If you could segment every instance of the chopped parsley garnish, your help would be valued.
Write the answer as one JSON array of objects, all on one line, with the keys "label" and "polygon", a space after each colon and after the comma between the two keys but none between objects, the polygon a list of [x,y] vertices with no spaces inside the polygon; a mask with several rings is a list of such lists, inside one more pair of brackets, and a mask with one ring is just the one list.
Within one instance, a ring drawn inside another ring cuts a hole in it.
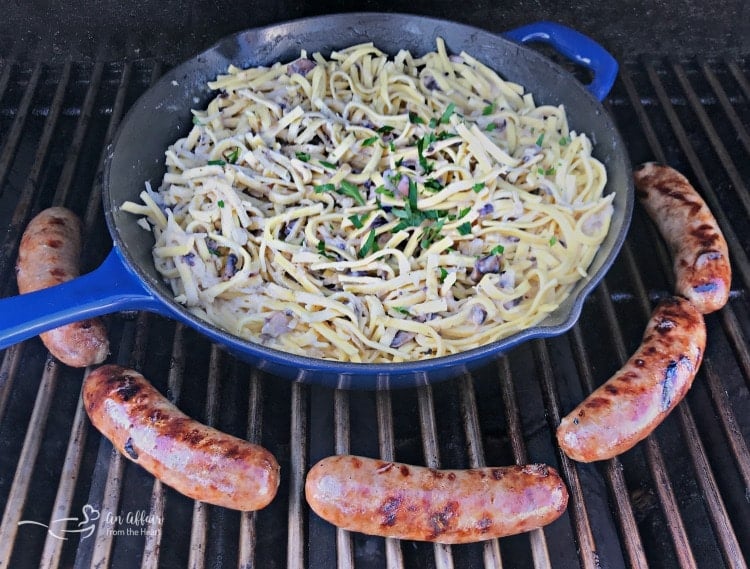
[{"label": "chopped parsley garnish", "polygon": [[331,169],[336,169],[336,165],[330,162],[323,160],[319,160],[319,163],[326,168]]},{"label": "chopped parsley garnish", "polygon": [[464,217],[471,211],[471,207],[468,207],[461,209],[458,215],[457,219],[460,219]]},{"label": "chopped parsley garnish", "polygon": [[333,256],[328,253],[327,254],[325,242],[323,240],[319,240],[317,244],[317,249],[318,253],[327,258],[331,259],[335,258]]},{"label": "chopped parsley garnish", "polygon": [[221,208],[225,207],[225,202],[223,200],[219,200],[217,203],[218,207]]},{"label": "chopped parsley garnish", "polygon": [[409,208],[413,211],[418,211],[418,194],[416,182],[409,178],[408,195],[408,202]]},{"label": "chopped parsley garnish", "polygon": [[439,267],[440,276],[439,279],[441,283],[443,283],[448,275],[448,271],[443,267]]},{"label": "chopped parsley garnish", "polygon": [[406,307],[399,306],[396,306],[392,307],[392,309],[398,312],[406,315],[410,314],[410,312],[408,308]]},{"label": "chopped parsley garnish", "polygon": [[396,168],[400,167],[403,163],[405,158],[401,157],[395,163]]},{"label": "chopped parsley garnish", "polygon": [[376,232],[373,228],[368,235],[364,243],[361,247],[358,253],[358,258],[363,258],[368,255],[372,251],[377,251],[378,249],[376,238]]},{"label": "chopped parsley garnish", "polygon": [[497,245],[491,249],[490,254],[493,255],[501,255],[504,253],[504,249],[503,245]]},{"label": "chopped parsley garnish", "polygon": [[365,147],[373,145],[374,143],[378,141],[378,137],[377,136],[373,136],[366,139],[362,141],[361,146]]},{"label": "chopped parsley garnish", "polygon": [[438,120],[435,118],[431,118],[433,119],[430,119],[428,126],[433,129],[437,127],[438,125]]},{"label": "chopped parsley garnish", "polygon": [[395,127],[387,125],[386,125],[379,127],[376,132],[383,134],[387,134],[393,131]]},{"label": "chopped parsley garnish", "polygon": [[537,139],[535,143],[537,146],[541,147],[543,143],[544,139],[544,132],[542,132]]},{"label": "chopped parsley garnish", "polygon": [[203,124],[198,116],[193,116],[192,119],[192,123],[195,125],[202,126]]},{"label": "chopped parsley garnish", "polygon": [[221,256],[221,255],[218,249],[208,246],[207,248],[210,254],[211,254],[215,256]]},{"label": "chopped parsley garnish", "polygon": [[351,197],[360,205],[366,205],[366,200],[361,194],[357,186],[347,181],[342,181],[338,189],[331,183],[322,184],[315,187],[315,193],[320,193],[332,191],[336,191],[337,193]]},{"label": "chopped parsley garnish", "polygon": [[487,116],[493,114],[495,110],[495,103],[491,103],[485,107],[482,111],[482,115]]},{"label": "chopped parsley garnish", "polygon": [[375,191],[376,194],[381,194],[391,198],[395,197],[394,193],[390,190],[389,190],[384,186],[379,186]]},{"label": "chopped parsley garnish", "polygon": [[552,236],[549,241],[549,245],[552,246],[553,246],[557,243],[557,239],[556,236]]},{"label": "chopped parsley garnish", "polygon": [[440,124],[447,124],[449,121],[451,116],[455,111],[455,104],[451,102],[446,108],[442,115],[440,119]]},{"label": "chopped parsley garnish", "polygon": [[232,151],[225,151],[221,154],[226,160],[229,164],[235,164],[239,158],[240,148],[235,146]]},{"label": "chopped parsley garnish", "polygon": [[334,191],[335,189],[335,185],[331,183],[325,183],[327,184],[323,184],[316,186],[315,187],[315,193],[321,193],[329,191]]},{"label": "chopped parsley garnish", "polygon": [[539,175],[554,175],[555,173],[555,168],[551,167],[545,170],[544,168],[540,167],[539,167],[537,171]]},{"label": "chopped parsley garnish", "polygon": [[560,146],[564,146],[568,145],[571,141],[571,138],[569,137],[564,136],[560,138],[559,142]]},{"label": "chopped parsley garnish", "polygon": [[347,218],[352,222],[356,229],[360,229],[364,227],[364,224],[361,216],[357,214],[352,215]]},{"label": "chopped parsley garnish", "polygon": [[210,160],[206,163],[210,166],[215,166],[213,165],[220,166],[225,166],[226,164],[227,163],[223,160],[220,159],[216,160]]},{"label": "chopped parsley garnish", "polygon": [[419,139],[417,142],[417,150],[419,163],[423,170],[425,174],[429,174],[433,170],[433,165],[425,158],[424,153],[425,148],[429,146],[434,140],[434,135],[432,136],[428,135]]},{"label": "chopped parsley garnish", "polygon": [[[445,220],[441,219],[434,224],[430,225],[424,229],[420,241],[420,245],[423,250],[427,250],[433,242],[442,238],[442,233],[441,233]],[[428,214],[433,212],[424,212]]]},{"label": "chopped parsley garnish", "polygon": [[295,157],[299,160],[303,162],[308,162],[311,158],[310,154],[302,152],[295,152]]},{"label": "chopped parsley garnish", "polygon": [[473,185],[472,188],[474,192],[478,193],[485,187],[485,183],[484,182],[480,182]]},{"label": "chopped parsley garnish", "polygon": [[460,235],[467,235],[472,232],[471,231],[471,223],[469,222],[465,222],[456,227]]},{"label": "chopped parsley garnish", "polygon": [[391,152],[395,152],[396,150],[396,146],[394,141],[390,141],[392,142],[389,142],[389,149]]},{"label": "chopped parsley garnish", "polygon": [[338,193],[351,197],[360,205],[366,205],[366,200],[361,194],[357,186],[345,180],[341,182],[338,191]]},{"label": "chopped parsley garnish", "polygon": [[420,212],[425,219],[432,220],[437,220],[448,215],[446,210],[428,210]]},{"label": "chopped parsley garnish", "polygon": [[436,192],[441,191],[444,187],[439,181],[432,179],[425,181],[424,186],[425,188]]},{"label": "chopped parsley garnish", "polygon": [[494,131],[497,127],[498,126],[494,123],[490,123],[486,125],[485,130],[485,131],[489,132]]},{"label": "chopped parsley garnish", "polygon": [[409,121],[413,124],[425,124],[425,123],[424,119],[414,112],[409,111],[411,112],[408,113]]}]

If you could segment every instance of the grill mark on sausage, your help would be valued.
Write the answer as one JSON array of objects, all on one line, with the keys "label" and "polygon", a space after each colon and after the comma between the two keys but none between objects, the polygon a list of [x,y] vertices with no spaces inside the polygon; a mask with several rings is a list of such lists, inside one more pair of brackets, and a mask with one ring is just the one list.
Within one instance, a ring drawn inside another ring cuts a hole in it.
[{"label": "grill mark on sausage", "polygon": [[591,409],[598,409],[602,407],[606,407],[610,405],[610,400],[603,397],[593,397],[586,401],[585,406]]},{"label": "grill mark on sausage", "polygon": [[[115,392],[122,402],[126,402],[128,401],[140,392],[140,387],[131,377],[126,376],[122,379],[126,382],[122,386],[117,388]],[[117,377],[112,380],[116,381]]]},{"label": "grill mark on sausage", "polygon": [[125,443],[123,447],[125,452],[134,460],[138,460],[139,456],[137,452],[133,446],[133,440],[129,437]]},{"label": "grill mark on sausage", "polygon": [[690,230],[689,234],[694,237],[703,248],[708,249],[714,246],[719,239],[719,236],[711,225],[706,224],[702,224]]},{"label": "grill mark on sausage", "polygon": [[504,471],[499,468],[495,468],[491,470],[491,474],[494,479],[497,480],[501,480],[504,476]]},{"label": "grill mark on sausage", "polygon": [[449,530],[454,519],[457,515],[459,510],[459,504],[455,501],[449,501],[442,510],[432,512],[429,517],[429,522],[432,529],[432,533],[429,537],[429,539],[434,539]]},{"label": "grill mark on sausage", "polygon": [[[691,193],[681,188],[674,188],[674,184],[668,180],[665,181],[656,181],[652,186],[653,190],[659,193],[684,204],[690,208],[689,214],[693,216],[697,215],[701,209],[701,204],[691,199]],[[647,197],[649,191],[645,190],[643,195],[639,194],[640,197]]]},{"label": "grill mark on sausage", "polygon": [[63,241],[58,239],[48,239],[46,243],[47,246],[51,248],[56,249],[60,248],[63,244]]},{"label": "grill mark on sausage", "polygon": [[400,472],[402,476],[407,477],[410,475],[410,471],[408,467],[404,464],[402,464],[399,468]]},{"label": "grill mark on sausage", "polygon": [[167,415],[159,409],[154,409],[149,416],[149,420],[153,423],[160,423],[168,419]]},{"label": "grill mark on sausage", "polygon": [[378,512],[383,516],[381,523],[381,526],[392,527],[397,522],[397,513],[403,502],[403,497],[399,495],[395,495],[387,498],[381,505]]},{"label": "grill mark on sausage", "polygon": [[485,513],[483,517],[477,521],[476,526],[480,533],[483,534],[487,533],[493,525],[493,522],[489,514]]}]

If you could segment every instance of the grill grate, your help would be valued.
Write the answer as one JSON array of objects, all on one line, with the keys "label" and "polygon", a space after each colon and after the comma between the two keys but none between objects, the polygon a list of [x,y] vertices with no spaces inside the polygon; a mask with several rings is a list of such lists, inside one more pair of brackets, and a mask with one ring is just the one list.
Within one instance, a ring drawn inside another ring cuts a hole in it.
[{"label": "grill grate", "polygon": [[[275,380],[224,353],[189,328],[147,313],[124,313],[108,317],[114,362],[138,368],[187,413],[218,428],[266,446],[278,457],[283,473],[279,495],[265,511],[242,514],[193,502],[172,491],[120,456],[88,423],[78,394],[85,371],[68,369],[51,359],[36,338],[0,353],[0,567],[335,567],[344,568],[561,567],[746,567],[750,552],[750,320],[747,292],[750,287],[750,193],[744,181],[750,177],[750,86],[747,61],[643,59],[625,64],[608,104],[624,136],[633,164],[652,159],[670,163],[694,180],[717,217],[730,246],[735,278],[729,305],[707,319],[709,343],[703,366],[688,397],[650,438],[626,454],[601,464],[585,465],[569,461],[554,445],[554,430],[560,418],[622,364],[639,342],[653,302],[672,289],[669,254],[642,210],[636,208],[629,238],[610,273],[585,304],[579,323],[566,335],[521,346],[485,369],[437,385],[393,392],[348,392]],[[13,266],[22,229],[35,212],[50,205],[67,205],[84,218],[86,242],[84,265],[90,270],[105,257],[108,240],[98,191],[103,151],[128,107],[163,72],[160,65],[150,61],[59,65],[30,64],[4,59],[0,73],[0,217],[7,231],[0,235],[1,295],[16,294]],[[544,461],[559,469],[571,490],[568,511],[544,530],[484,543],[453,547],[374,538],[335,529],[308,511],[303,494],[304,474],[311,465],[325,455],[348,452],[448,469]],[[84,514],[89,506],[100,512],[94,535],[69,534],[61,541],[38,525]]]}]

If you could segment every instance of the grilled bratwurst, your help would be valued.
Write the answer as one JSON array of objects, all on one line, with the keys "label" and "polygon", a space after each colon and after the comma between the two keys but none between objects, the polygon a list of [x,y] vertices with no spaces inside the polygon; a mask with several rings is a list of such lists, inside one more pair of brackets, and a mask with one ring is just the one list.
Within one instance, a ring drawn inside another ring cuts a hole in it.
[{"label": "grilled bratwurst", "polygon": [[92,423],[125,456],[138,464],[165,484],[193,499],[228,508],[245,511],[258,510],[268,505],[275,496],[279,483],[279,466],[274,456],[266,449],[202,424],[188,417],[168,401],[138,372],[114,365],[107,365],[98,368],[88,375],[83,384],[83,402]]},{"label": "grilled bratwurst", "polygon": [[[81,222],[73,212],[63,207],[52,207],[44,210],[31,220],[23,234],[19,249],[16,271],[19,293],[25,294],[57,285],[79,276],[82,234]],[[43,343],[54,357],[71,367],[84,367],[101,363],[109,355],[109,343],[105,326],[101,319],[94,318],[72,323],[40,334]]]},{"label": "grilled bratwurst", "polygon": [[628,450],[651,433],[683,398],[691,386],[703,357],[706,340],[706,331],[703,316],[690,301],[676,296],[662,302],[656,307],[647,326],[641,345],[625,365],[562,420],[557,430],[557,440],[564,453],[574,460],[586,462],[608,459]]},{"label": "grilled bratwurst", "polygon": [[731,284],[731,270],[727,244],[712,213],[702,198],[684,176],[670,167],[654,163],[647,163],[640,166],[634,174],[638,198],[658,228],[671,250],[676,282],[676,293],[687,298],[704,314],[719,310],[727,303]]},{"label": "grilled bratwurst", "polygon": [[564,483],[553,468],[541,464],[464,470],[439,470],[355,456],[342,455],[325,458],[316,464],[307,475],[305,489],[307,501],[314,512],[327,521],[341,528],[371,535],[452,544],[468,543],[520,533],[546,525],[558,518],[566,510],[568,493]]}]

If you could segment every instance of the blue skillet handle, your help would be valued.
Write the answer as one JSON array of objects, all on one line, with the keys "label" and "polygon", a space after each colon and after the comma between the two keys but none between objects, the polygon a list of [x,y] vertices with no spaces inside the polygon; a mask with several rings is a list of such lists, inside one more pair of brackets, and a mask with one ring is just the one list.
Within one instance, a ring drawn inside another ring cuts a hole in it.
[{"label": "blue skillet handle", "polygon": [[520,27],[501,34],[506,38],[521,44],[525,44],[537,41],[549,44],[560,53],[574,62],[591,70],[593,74],[593,81],[585,87],[599,100],[603,100],[607,96],[615,82],[619,67],[615,58],[600,45],[590,38],[572,29],[556,23],[543,21]]},{"label": "blue skillet handle", "polygon": [[57,286],[26,294],[0,299],[0,350],[43,332],[68,323],[122,310],[141,309],[164,313],[165,306],[145,289],[138,276],[127,267],[117,250],[113,249],[103,263],[92,272]]}]

